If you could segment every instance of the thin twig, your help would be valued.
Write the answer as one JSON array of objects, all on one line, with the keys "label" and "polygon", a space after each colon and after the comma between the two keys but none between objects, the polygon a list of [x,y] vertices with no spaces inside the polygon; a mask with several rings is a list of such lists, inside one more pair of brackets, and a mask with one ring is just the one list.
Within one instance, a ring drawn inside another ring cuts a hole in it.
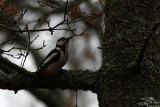
[{"label": "thin twig", "polygon": [[38,50],[43,49],[46,45],[45,46],[45,41],[43,41],[43,46],[39,48],[33,50]]},{"label": "thin twig", "polygon": [[66,17],[68,4],[68,0],[66,2],[66,4],[64,12],[64,21],[66,21]]},{"label": "thin twig", "polygon": [[64,10],[58,7],[56,7],[52,5],[47,2],[45,2],[40,0],[36,1],[38,2],[40,6],[45,7],[46,6],[59,10],[64,11]]},{"label": "thin twig", "polygon": [[32,44],[39,36],[38,34],[32,41],[31,40],[29,44]]},{"label": "thin twig", "polygon": [[76,103],[75,107],[78,107],[77,103],[78,99],[77,90],[76,93]]}]

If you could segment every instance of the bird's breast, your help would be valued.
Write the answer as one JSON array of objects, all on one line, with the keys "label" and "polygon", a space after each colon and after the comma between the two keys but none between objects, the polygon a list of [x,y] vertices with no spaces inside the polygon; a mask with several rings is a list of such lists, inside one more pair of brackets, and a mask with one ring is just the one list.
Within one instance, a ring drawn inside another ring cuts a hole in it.
[{"label": "bird's breast", "polygon": [[57,73],[57,71],[63,67],[66,63],[68,58],[68,54],[67,52],[65,56],[62,51],[61,54],[59,61],[58,59],[58,61],[51,64],[50,64],[46,70],[47,72],[47,74],[53,74]]}]

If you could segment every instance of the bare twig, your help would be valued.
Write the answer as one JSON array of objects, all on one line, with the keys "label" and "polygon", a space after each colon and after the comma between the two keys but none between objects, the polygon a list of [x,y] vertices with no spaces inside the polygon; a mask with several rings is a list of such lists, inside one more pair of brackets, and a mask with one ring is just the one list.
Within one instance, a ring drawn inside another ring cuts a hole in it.
[{"label": "bare twig", "polygon": [[78,107],[77,103],[78,101],[78,95],[76,90],[76,103],[75,107]]},{"label": "bare twig", "polygon": [[0,46],[10,42],[11,40],[11,44],[12,44],[14,40],[18,35],[19,34],[17,34],[13,36],[8,40],[0,44]]},{"label": "bare twig", "polygon": [[64,11],[64,10],[58,7],[56,7],[52,5],[47,2],[45,2],[40,0],[36,1],[38,2],[40,6],[45,7],[46,6],[56,9],[63,11]]},{"label": "bare twig", "polygon": [[39,50],[44,48],[46,45],[45,46],[45,41],[43,41],[43,43],[42,47],[36,49],[34,50]]},{"label": "bare twig", "polygon": [[[73,36],[83,36],[83,35],[87,35],[88,33],[86,33],[87,32],[88,28],[87,28],[82,32],[80,34],[76,34],[74,33],[74,29],[71,29],[69,21],[68,21],[68,18],[67,18],[67,25],[69,30],[70,30],[71,33],[73,34]],[[86,33],[86,34],[85,33]]]},{"label": "bare twig", "polygon": [[76,35],[73,31],[69,25],[69,22],[67,17],[67,25],[70,30],[71,34],[72,33],[75,37]]},{"label": "bare twig", "polygon": [[32,41],[31,40],[29,44],[32,44],[39,36],[38,34]]},{"label": "bare twig", "polygon": [[11,23],[16,24],[23,19],[24,16],[28,10],[29,7],[28,7],[23,11],[21,8],[21,12],[20,16],[17,18],[18,19]]},{"label": "bare twig", "polygon": [[64,12],[64,21],[66,21],[66,17],[68,4],[68,0],[66,2],[66,4]]},{"label": "bare twig", "polygon": [[39,24],[41,20],[40,18],[37,23],[34,27],[34,30],[36,30],[36,28]]}]

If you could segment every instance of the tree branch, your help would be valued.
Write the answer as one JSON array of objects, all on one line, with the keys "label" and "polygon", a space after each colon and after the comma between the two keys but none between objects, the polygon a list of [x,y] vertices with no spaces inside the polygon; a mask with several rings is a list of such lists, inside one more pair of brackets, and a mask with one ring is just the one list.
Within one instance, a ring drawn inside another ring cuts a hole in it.
[{"label": "tree branch", "polygon": [[[97,72],[93,72],[89,70],[82,71],[80,70],[73,71],[69,70],[61,70],[55,75],[48,77],[41,77],[37,76],[34,72],[30,72],[24,69],[17,66],[9,61],[6,61],[6,59],[1,57],[0,58],[0,65],[2,62],[2,58],[5,62],[5,66],[11,67],[10,69],[6,69],[8,70],[12,69],[16,71],[17,70],[19,71],[11,74],[5,74],[4,72],[0,72],[0,87],[1,89],[16,90],[16,91],[19,90],[25,89],[25,90],[38,88],[53,89],[51,90],[59,88],[65,90],[63,89],[80,90],[90,90],[93,92],[95,92],[95,87],[94,87],[96,80],[96,76]],[[0,69],[3,69],[3,66],[0,66]],[[18,72],[20,71],[21,73]]]}]

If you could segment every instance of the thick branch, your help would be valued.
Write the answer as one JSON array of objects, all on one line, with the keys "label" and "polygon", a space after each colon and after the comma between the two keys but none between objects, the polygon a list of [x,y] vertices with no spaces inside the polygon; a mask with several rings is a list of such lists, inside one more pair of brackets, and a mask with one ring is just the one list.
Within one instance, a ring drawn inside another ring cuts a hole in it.
[{"label": "thick branch", "polygon": [[[13,90],[30,89],[39,88],[52,89],[56,89],[58,88],[63,89],[80,90],[90,90],[93,92],[95,92],[95,87],[94,87],[96,80],[96,72],[93,72],[89,70],[82,71],[80,70],[73,71],[69,70],[70,71],[65,70],[61,70],[55,75],[48,77],[40,77],[38,76],[34,73],[21,73],[21,74],[17,72],[10,74],[6,74],[2,72],[0,72],[0,88],[3,89]],[[17,66],[16,67],[14,70],[16,71],[16,69],[21,70],[21,72],[28,72],[28,71]],[[5,62],[6,64],[8,63],[9,67],[13,68],[14,64],[8,61],[9,62]],[[2,63],[2,59],[6,60],[5,59],[1,57],[0,63]],[[3,66],[0,66],[0,69],[3,69]],[[9,68],[8,70],[10,70]]]}]

